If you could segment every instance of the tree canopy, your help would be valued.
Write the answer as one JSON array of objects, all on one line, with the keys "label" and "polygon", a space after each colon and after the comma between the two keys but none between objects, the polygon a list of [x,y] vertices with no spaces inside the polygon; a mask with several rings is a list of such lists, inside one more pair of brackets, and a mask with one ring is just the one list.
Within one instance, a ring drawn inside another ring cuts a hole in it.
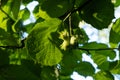
[{"label": "tree canopy", "polygon": [[[111,21],[115,18],[114,15],[115,8],[120,5],[120,0],[0,0],[0,80],[72,80],[71,76],[74,71],[84,76],[92,76],[94,80],[114,80],[114,74],[120,74],[120,59],[120,55],[117,55],[117,51],[119,54],[120,46],[119,44],[120,40],[120,17],[114,22]],[[83,28],[79,27],[79,22],[84,21],[91,25],[98,30],[101,30],[106,28],[110,28],[109,37],[109,44],[100,43],[94,42],[89,42],[89,38],[86,31]],[[87,54],[94,62],[97,66],[98,72],[96,72],[95,68],[90,62],[82,60],[83,54]],[[34,1],[39,2],[32,12],[28,9],[27,5]],[[33,14],[36,21],[26,24],[23,23],[30,18],[31,14]],[[24,37],[26,32],[29,35],[26,37]],[[20,6],[25,6],[25,8],[21,9]],[[119,59],[114,60],[117,56]]]}]

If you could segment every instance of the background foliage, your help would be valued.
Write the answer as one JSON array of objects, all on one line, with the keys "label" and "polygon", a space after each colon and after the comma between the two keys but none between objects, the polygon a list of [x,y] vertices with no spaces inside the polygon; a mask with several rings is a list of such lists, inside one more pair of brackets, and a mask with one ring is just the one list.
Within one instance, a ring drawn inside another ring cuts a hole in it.
[{"label": "background foliage", "polygon": [[[71,76],[73,72],[77,72],[81,75],[85,76],[92,76],[96,80],[102,80],[100,79],[109,80],[114,80],[114,74],[120,74],[120,59],[115,60],[117,52],[119,52],[120,48],[119,44],[120,40],[120,19],[117,19],[113,24],[112,19],[114,19],[114,9],[120,5],[120,1],[118,0],[62,0],[0,0],[0,80],[72,80]],[[79,27],[79,22],[84,21],[87,23],[92,25],[95,29],[101,30],[109,27],[110,23],[112,25],[109,34],[110,34],[109,39],[109,44],[106,44],[94,42],[89,42],[88,36],[84,30]],[[82,60],[83,54],[87,54],[94,61],[97,66],[98,72],[96,70],[90,62]],[[26,6],[33,1],[37,1],[38,5],[34,9],[32,13]],[[30,18],[31,14],[33,14],[35,18],[35,22],[30,23],[25,25],[24,22]],[[28,33],[28,37],[24,38],[24,33]],[[20,9],[21,5],[23,5],[26,7],[24,9]]]}]

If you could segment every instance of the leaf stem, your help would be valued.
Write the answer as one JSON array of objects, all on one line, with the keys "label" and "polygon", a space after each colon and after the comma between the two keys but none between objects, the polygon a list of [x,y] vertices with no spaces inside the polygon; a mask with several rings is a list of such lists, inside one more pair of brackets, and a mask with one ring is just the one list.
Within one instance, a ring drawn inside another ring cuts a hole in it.
[{"label": "leaf stem", "polygon": [[63,20],[63,22],[66,21],[67,17],[68,19],[71,14],[71,12],[69,13],[68,14]]}]

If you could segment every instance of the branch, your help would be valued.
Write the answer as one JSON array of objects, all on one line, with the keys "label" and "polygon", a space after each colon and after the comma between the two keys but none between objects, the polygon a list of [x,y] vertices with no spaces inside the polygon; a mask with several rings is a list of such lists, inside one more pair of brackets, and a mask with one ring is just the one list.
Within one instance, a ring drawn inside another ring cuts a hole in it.
[{"label": "branch", "polygon": [[20,49],[24,47],[25,47],[25,43],[23,42],[27,39],[23,39],[22,41],[21,39],[21,45],[19,46],[0,46],[0,48],[4,48],[11,49]]}]

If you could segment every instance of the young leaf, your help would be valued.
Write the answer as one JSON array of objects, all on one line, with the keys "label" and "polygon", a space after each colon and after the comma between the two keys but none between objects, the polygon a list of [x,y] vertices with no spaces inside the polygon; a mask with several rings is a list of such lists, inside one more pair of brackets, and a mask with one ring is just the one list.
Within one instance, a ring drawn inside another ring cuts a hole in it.
[{"label": "young leaf", "polygon": [[61,61],[62,57],[61,51],[57,48],[55,44],[52,40],[51,35],[51,33],[56,31],[58,27],[61,23],[61,20],[57,19],[49,19],[51,20],[46,20],[42,22],[35,25],[35,26],[29,35],[27,41],[27,48],[29,53],[31,57],[39,63],[43,65],[47,65],[51,66],[57,64]]},{"label": "young leaf", "polygon": [[118,19],[117,19],[115,23],[113,25],[111,30],[110,31],[110,35],[109,39],[111,47],[117,47],[117,46],[120,41],[120,18]]},{"label": "young leaf", "polygon": [[[90,2],[84,6],[80,11],[80,15],[82,19],[86,21],[86,22],[90,24],[94,27],[98,29],[101,29],[109,27],[108,26],[111,22],[114,17],[114,7],[112,3],[111,4],[111,0],[98,0],[100,1],[92,0],[91,1],[87,0]],[[109,8],[107,7],[105,6],[109,6]]]}]

